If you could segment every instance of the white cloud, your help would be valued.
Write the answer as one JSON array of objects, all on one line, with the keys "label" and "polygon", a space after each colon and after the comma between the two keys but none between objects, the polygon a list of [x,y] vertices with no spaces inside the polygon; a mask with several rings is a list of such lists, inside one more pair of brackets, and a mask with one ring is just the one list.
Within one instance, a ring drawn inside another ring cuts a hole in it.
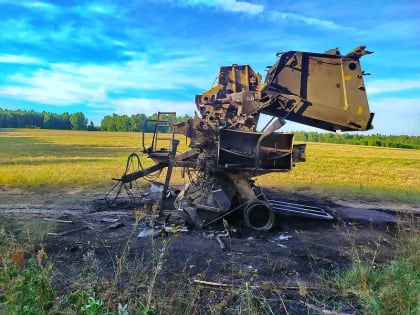
[{"label": "white cloud", "polygon": [[0,28],[3,32],[0,32],[0,41],[9,40],[15,42],[28,42],[29,40],[33,43],[37,42],[45,36],[41,32],[34,30],[30,23],[28,19],[24,18],[14,19],[10,18],[8,19],[0,19]]},{"label": "white cloud", "polygon": [[103,14],[106,15],[110,15],[114,13],[115,13],[115,7],[111,5],[106,5],[95,3],[91,3],[83,7],[81,7],[82,9],[87,10],[93,13]]},{"label": "white cloud", "polygon": [[[38,24],[38,21],[27,16],[14,18],[0,19],[0,41],[9,41],[35,45],[51,46],[53,50],[59,45],[65,48],[70,46],[76,43],[92,47],[97,47],[109,43],[122,45],[120,40],[118,43],[117,39],[108,34],[106,30],[110,27],[105,20],[109,15],[118,17],[113,7],[108,6],[104,6],[100,8],[95,6],[81,6],[70,9],[57,10],[57,15],[55,11],[41,12],[37,12],[33,14],[49,26],[46,27]],[[71,12],[77,13],[80,17],[68,19],[65,14]],[[97,18],[102,15],[106,18]]]},{"label": "white cloud", "polygon": [[[203,61],[202,57],[187,57],[174,60],[163,59],[156,63],[151,63],[145,55],[138,55],[134,60],[119,64],[98,65],[94,64],[83,65],[59,63],[51,64],[49,69],[38,69],[32,72],[17,73],[4,78],[4,82],[0,90],[0,96],[15,98],[31,102],[53,105],[64,105],[85,103],[94,104],[102,104],[113,100],[111,94],[127,95],[146,95],[164,93],[164,91],[175,90],[194,87],[200,90],[208,89],[211,83],[199,75],[187,74],[191,72],[191,68]],[[3,56],[4,61],[37,61],[17,56]]]},{"label": "white cloud", "polygon": [[300,22],[309,25],[331,30],[343,30],[354,31],[352,32],[358,31],[356,28],[344,26],[336,23],[332,21],[311,17],[306,16],[299,14],[287,12],[272,11],[269,15],[270,19],[274,21],[278,20],[282,20],[286,21],[291,20],[291,21]]},{"label": "white cloud", "polygon": [[[22,1],[20,4],[25,7],[30,8],[43,10],[50,11],[54,11],[58,9],[57,6],[53,5],[53,4],[40,1],[31,1],[25,2],[27,1]],[[18,2],[14,2],[14,4],[18,4]]]},{"label": "white cloud", "polygon": [[23,7],[31,9],[41,10],[48,11],[54,11],[58,9],[58,7],[50,3],[45,2],[41,1],[23,1],[5,0],[1,0],[2,4],[9,4]]},{"label": "white cloud", "polygon": [[375,80],[368,82],[366,87],[368,95],[380,94],[384,93],[393,92],[416,89],[420,89],[420,80],[415,80],[393,79],[387,79],[385,80]]},{"label": "white cloud", "polygon": [[49,78],[39,78],[35,81],[32,81],[33,85],[31,86],[4,86],[0,87],[0,95],[26,101],[52,105],[63,105],[76,104],[92,100],[96,102],[105,101],[106,97],[105,89],[95,88],[91,89],[71,82],[65,82],[59,79],[59,75],[53,76]]},{"label": "white cloud", "polygon": [[105,17],[111,16],[114,18],[119,18],[121,13],[118,8],[118,7],[111,3],[108,3],[104,1],[98,2],[93,2],[89,1],[85,3],[82,3],[72,8],[72,11],[77,13],[81,16],[94,16],[101,15]]},{"label": "white cloud", "polygon": [[34,65],[39,64],[43,64],[44,62],[42,59],[34,57],[23,55],[19,55],[3,54],[5,55],[0,55],[0,63],[4,63],[21,64]]},{"label": "white cloud", "polygon": [[[393,98],[373,98],[369,100],[370,109],[375,115],[373,121],[373,129],[361,134],[375,134],[377,133],[387,135],[420,135],[420,99],[412,98]],[[308,131],[325,132],[321,129],[307,126],[306,125],[287,121],[286,125],[280,130],[285,131],[296,131],[301,130]],[[263,117],[265,123],[268,121],[267,117]],[[260,126],[264,125],[262,121]]]},{"label": "white cloud", "polygon": [[194,6],[205,6],[214,8],[219,9],[226,12],[243,13],[254,15],[261,14],[264,10],[264,5],[256,4],[244,1],[230,0],[215,0],[211,1],[205,0],[181,0],[176,3],[181,5]]},{"label": "white cloud", "polygon": [[[89,1],[83,4],[67,8],[68,11],[76,12],[84,16],[88,13],[107,15],[111,15],[115,13],[116,7],[111,3],[99,2],[95,2]],[[56,4],[40,1],[21,1],[5,0],[1,0],[1,2],[18,6],[35,11],[41,11],[49,13],[63,13],[63,8],[58,1]]]},{"label": "white cloud", "polygon": [[374,129],[369,133],[393,134],[420,135],[420,99],[416,98],[401,98],[391,97],[389,98],[373,98],[369,101],[371,110],[375,115],[373,122]]}]

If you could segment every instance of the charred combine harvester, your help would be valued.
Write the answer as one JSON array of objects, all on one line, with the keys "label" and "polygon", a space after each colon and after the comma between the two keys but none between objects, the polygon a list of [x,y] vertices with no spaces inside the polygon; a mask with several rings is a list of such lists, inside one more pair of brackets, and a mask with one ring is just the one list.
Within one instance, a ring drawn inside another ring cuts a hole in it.
[{"label": "charred combine harvester", "polygon": [[[248,65],[233,65],[220,68],[217,85],[200,95],[195,96],[196,110],[194,118],[178,124],[172,123],[170,118],[176,113],[159,113],[154,123],[154,135],[151,145],[147,146],[143,138],[144,153],[156,163],[152,167],[129,171],[134,159],[139,162],[138,156],[134,154],[129,157],[126,171],[106,197],[108,203],[112,203],[123,188],[134,198],[128,185],[140,178],[147,178],[167,167],[166,177],[161,198],[166,198],[173,167],[183,168],[183,174],[189,174],[190,183],[180,192],[175,201],[175,207],[184,212],[188,221],[198,227],[204,227],[236,212],[242,212],[247,226],[257,230],[268,230],[274,225],[275,213],[325,219],[332,219],[331,215],[320,208],[268,198],[259,187],[254,186],[252,178],[266,173],[291,171],[295,163],[305,161],[305,144],[293,144],[293,134],[275,132],[288,120],[331,131],[362,131],[371,129],[373,116],[369,109],[359,58],[370,53],[362,45],[344,56],[336,48],[321,54],[317,53],[290,51],[278,55],[278,61],[269,68],[265,80]],[[188,151],[181,153],[177,152],[179,141],[175,136],[176,132],[185,135],[190,141]],[[260,113],[272,116],[271,120],[261,132],[256,131]],[[165,148],[158,144],[162,141],[167,141],[169,145]]]}]

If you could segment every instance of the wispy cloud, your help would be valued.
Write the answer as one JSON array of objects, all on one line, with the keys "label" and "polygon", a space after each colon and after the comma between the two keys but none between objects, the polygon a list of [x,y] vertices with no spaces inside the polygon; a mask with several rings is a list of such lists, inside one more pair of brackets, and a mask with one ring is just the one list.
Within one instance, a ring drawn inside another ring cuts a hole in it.
[{"label": "wispy cloud", "polygon": [[256,15],[262,13],[264,10],[264,6],[260,4],[256,4],[249,2],[245,1],[229,0],[215,0],[211,1],[205,0],[180,0],[175,2],[179,5],[190,6],[203,6],[221,10],[227,12],[244,13],[252,15]]},{"label": "wispy cloud", "polygon": [[[58,7],[50,3],[39,1],[22,1],[21,5],[28,8],[43,10],[50,11],[54,11],[58,10]],[[15,1],[14,3],[16,3]]]},{"label": "wispy cloud", "polygon": [[402,98],[390,97],[388,98],[372,98],[370,101],[370,107],[372,112],[375,112],[375,117],[373,122],[374,128],[371,133],[393,134],[420,135],[420,113],[419,108],[420,100],[415,98]]},{"label": "wispy cloud", "polygon": [[[115,6],[111,4],[103,4],[101,5],[89,2],[74,6],[59,7],[45,2],[37,2],[25,1],[11,2],[7,2],[9,14],[5,14],[5,19],[0,12],[0,30],[0,41],[7,41],[14,44],[25,44],[34,46],[38,45],[48,47],[52,50],[59,48],[64,49],[74,44],[94,47],[111,45],[116,42],[114,37],[116,34],[120,35],[120,25],[115,25],[115,21],[119,19],[120,15]],[[110,31],[109,24],[111,23],[117,29]]]},{"label": "wispy cloud", "polygon": [[15,43],[24,42],[29,42],[29,39],[31,39],[31,42],[34,43],[38,42],[42,35],[33,28],[30,23],[28,18],[10,18],[6,19],[0,19],[0,27],[3,31],[0,34],[0,40],[5,41],[11,41]]},{"label": "wispy cloud", "polygon": [[329,20],[317,18],[289,12],[272,11],[269,15],[269,18],[274,21],[279,20],[287,22],[290,21],[300,23],[304,23],[304,24],[330,30],[341,30],[354,31],[358,31],[356,28],[343,25],[334,22]]},{"label": "wispy cloud", "polygon": [[368,82],[367,87],[368,95],[372,95],[395,92],[409,90],[416,90],[420,91],[420,79],[407,80],[401,79],[385,79],[383,80],[375,80]]},{"label": "wispy cloud", "polygon": [[20,64],[34,65],[41,64],[45,63],[42,59],[35,57],[24,55],[19,55],[3,54],[5,55],[0,55],[0,63]]},{"label": "wispy cloud", "polygon": [[22,1],[6,0],[2,0],[0,4],[7,5],[13,5],[25,8],[37,10],[50,11],[54,11],[59,9],[56,5],[46,2],[40,1]]},{"label": "wispy cloud", "polygon": [[[93,104],[97,103],[112,102],[111,94],[126,93],[141,95],[160,94],[164,91],[176,90],[185,87],[194,87],[203,91],[210,83],[200,77],[184,74],[191,65],[204,61],[197,57],[187,57],[174,60],[165,60],[154,63],[149,61],[145,55],[143,57],[123,63],[102,65],[90,64],[85,65],[56,63],[50,65],[48,69],[40,68],[31,73],[19,73],[6,77],[6,81],[0,89],[0,95],[6,97],[17,98],[27,101],[58,106],[62,105],[88,103]],[[4,57],[6,61],[32,61],[21,57],[11,56]]]},{"label": "wispy cloud", "polygon": [[99,3],[91,2],[87,4],[77,7],[76,7],[75,11],[78,11],[82,13],[86,14],[86,11],[93,14],[110,15],[114,14],[118,11],[116,7],[116,6],[113,5],[109,3],[105,4],[103,3]]}]

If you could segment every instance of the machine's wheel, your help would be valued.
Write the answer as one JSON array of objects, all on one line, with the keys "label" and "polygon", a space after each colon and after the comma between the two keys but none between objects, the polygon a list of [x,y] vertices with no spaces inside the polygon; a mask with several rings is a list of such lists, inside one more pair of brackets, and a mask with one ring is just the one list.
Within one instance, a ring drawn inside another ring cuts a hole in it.
[{"label": "machine's wheel", "polygon": [[275,215],[268,205],[262,201],[256,201],[249,204],[245,207],[244,214],[244,220],[246,225],[250,228],[259,231],[267,231],[271,229],[274,225],[275,221]]}]

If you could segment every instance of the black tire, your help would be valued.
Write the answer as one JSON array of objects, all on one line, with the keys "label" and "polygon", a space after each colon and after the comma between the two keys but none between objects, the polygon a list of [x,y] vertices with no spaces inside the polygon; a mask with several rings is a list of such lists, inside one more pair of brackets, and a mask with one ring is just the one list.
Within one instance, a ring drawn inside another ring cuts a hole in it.
[{"label": "black tire", "polygon": [[273,228],[275,221],[275,215],[268,205],[262,201],[256,201],[247,205],[244,211],[244,219],[246,226],[252,229],[259,231],[268,231]]}]

